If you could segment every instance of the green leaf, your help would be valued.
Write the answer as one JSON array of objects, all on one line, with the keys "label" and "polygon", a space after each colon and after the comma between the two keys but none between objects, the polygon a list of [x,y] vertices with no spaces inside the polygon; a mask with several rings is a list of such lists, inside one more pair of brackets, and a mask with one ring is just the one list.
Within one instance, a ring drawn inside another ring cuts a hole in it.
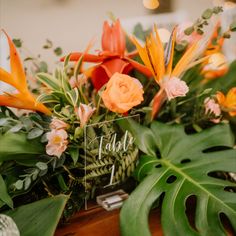
[{"label": "green leaf", "polygon": [[79,156],[79,149],[77,148],[70,148],[69,151],[69,153],[73,161],[74,165],[77,163]]},{"label": "green leaf", "polygon": [[34,139],[40,137],[43,133],[44,131],[42,129],[38,128],[34,128],[31,130],[30,131],[27,136],[28,139]]},{"label": "green leaf", "polygon": [[0,134],[0,162],[2,162],[8,160],[13,160],[31,158],[44,153],[44,146],[37,140],[28,140],[25,133],[7,133],[5,134]]},{"label": "green leaf", "polygon": [[58,47],[54,49],[54,52],[56,56],[61,56],[63,52],[61,47]]},{"label": "green leaf", "polygon": [[61,216],[66,203],[68,199],[68,197],[64,195],[59,195],[54,197],[45,199],[29,204],[20,207],[14,210],[3,213],[13,218],[20,232],[20,235],[23,236],[53,236],[55,232],[56,228]]},{"label": "green leaf", "polygon": [[6,204],[10,207],[13,208],[13,202],[11,198],[8,193],[6,185],[1,175],[0,176],[0,200]]},{"label": "green leaf", "polygon": [[141,151],[150,155],[155,155],[156,151],[156,149],[153,134],[148,128],[140,125],[136,122],[131,119],[121,119],[116,122],[121,126],[121,127],[123,130],[127,130],[132,134],[135,139],[135,141],[134,143],[138,146]]},{"label": "green leaf", "polygon": [[21,48],[22,46],[22,40],[20,39],[14,39],[12,40],[14,44],[17,48]]},{"label": "green leaf", "polygon": [[213,10],[211,9],[207,9],[203,12],[202,17],[204,19],[210,19],[213,13]]},{"label": "green leaf", "polygon": [[[121,213],[121,227],[123,236],[136,235],[136,236],[151,235],[148,223],[149,212],[156,201],[162,199],[161,210],[161,220],[164,235],[172,236],[181,235],[195,236],[226,235],[226,232],[220,220],[219,214],[224,213],[230,221],[233,228],[236,230],[236,193],[226,191],[225,188],[229,186],[236,186],[236,184],[219,178],[210,177],[209,174],[216,171],[231,172],[235,172],[236,168],[236,150],[233,150],[234,140],[232,134],[228,125],[217,125],[212,128],[199,133],[190,135],[186,134],[183,126],[176,125],[170,126],[157,122],[153,122],[150,130],[153,134],[153,140],[160,151],[156,155],[150,156],[145,156],[141,159],[135,175],[138,180],[142,181],[123,206]],[[196,230],[190,225],[186,212],[186,201],[191,196],[195,196],[197,200],[194,222]],[[223,150],[222,147],[229,147]],[[142,136],[142,132],[138,135]]]},{"label": "green leaf", "polygon": [[48,66],[46,62],[45,61],[41,61],[39,64],[39,68],[37,72],[47,73],[48,71]]},{"label": "green leaf", "polygon": [[60,87],[57,79],[50,75],[45,73],[40,73],[36,75],[36,76],[38,80],[49,88],[51,89],[60,91]]},{"label": "green leaf", "polygon": [[194,27],[192,26],[190,27],[189,27],[186,29],[185,29],[184,33],[187,35],[191,35],[194,31]]},{"label": "green leaf", "polygon": [[235,21],[231,23],[230,27],[230,31],[235,32],[236,30],[236,21]]},{"label": "green leaf", "polygon": [[81,68],[83,61],[83,56],[81,56],[75,66],[74,72],[74,76],[76,79],[79,74],[80,74]]},{"label": "green leaf", "polygon": [[46,38],[46,42],[44,46],[42,47],[45,49],[49,49],[53,47],[53,44],[51,40],[47,39]]},{"label": "green leaf", "polygon": [[43,162],[38,162],[37,164],[36,162],[36,167],[37,167],[42,171],[49,169],[48,168],[47,164]]}]

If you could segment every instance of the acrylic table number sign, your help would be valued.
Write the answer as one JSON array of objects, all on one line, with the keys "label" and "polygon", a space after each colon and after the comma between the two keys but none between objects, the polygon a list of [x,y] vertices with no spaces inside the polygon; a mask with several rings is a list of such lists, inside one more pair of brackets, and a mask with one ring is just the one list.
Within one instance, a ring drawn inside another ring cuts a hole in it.
[{"label": "acrylic table number sign", "polygon": [[[86,192],[85,205],[85,209],[90,209],[92,207],[96,206],[95,201],[96,197],[98,203],[103,206],[101,203],[103,198],[105,206],[113,203],[117,207],[122,205],[121,202],[127,198],[127,195],[121,188],[122,183],[128,179],[132,174],[135,168],[138,156],[138,149],[134,143],[135,139],[128,131],[121,128],[119,122],[123,120],[133,119],[139,122],[139,115],[133,115],[135,116],[130,116],[93,124],[84,127],[84,160],[85,164],[83,184]],[[108,206],[104,208],[108,210]]]}]

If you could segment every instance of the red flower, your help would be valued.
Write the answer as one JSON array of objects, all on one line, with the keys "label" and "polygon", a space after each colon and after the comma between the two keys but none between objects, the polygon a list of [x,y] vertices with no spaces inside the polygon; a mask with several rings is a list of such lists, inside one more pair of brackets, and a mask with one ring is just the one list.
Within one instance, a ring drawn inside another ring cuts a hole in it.
[{"label": "red flower", "polygon": [[[93,67],[89,75],[95,88],[98,90],[105,84],[109,81],[110,77],[117,72],[123,74],[129,74],[133,69],[137,69],[140,72],[149,77],[153,76],[152,75],[149,69],[145,66],[133,60],[132,61],[132,57],[136,55],[136,52],[128,53],[125,52],[126,48],[126,43],[125,34],[122,30],[119,19],[115,23],[110,26],[107,21],[104,22],[102,40],[101,45],[102,43],[102,51],[97,54],[99,55],[95,55],[84,53],[86,54],[80,52],[71,54],[70,59],[72,61],[78,61],[82,55],[85,62],[100,63]],[[62,57],[62,62],[64,59]]]}]

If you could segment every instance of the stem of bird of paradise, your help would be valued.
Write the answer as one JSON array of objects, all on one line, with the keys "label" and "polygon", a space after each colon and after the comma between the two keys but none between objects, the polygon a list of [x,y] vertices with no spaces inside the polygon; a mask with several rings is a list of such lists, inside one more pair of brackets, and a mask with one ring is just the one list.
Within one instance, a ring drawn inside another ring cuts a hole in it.
[{"label": "stem of bird of paradise", "polygon": [[158,93],[156,95],[153,100],[152,107],[152,120],[155,119],[158,114],[158,113],[160,110],[165,101],[166,101],[167,97],[166,93],[164,89],[160,89]]}]

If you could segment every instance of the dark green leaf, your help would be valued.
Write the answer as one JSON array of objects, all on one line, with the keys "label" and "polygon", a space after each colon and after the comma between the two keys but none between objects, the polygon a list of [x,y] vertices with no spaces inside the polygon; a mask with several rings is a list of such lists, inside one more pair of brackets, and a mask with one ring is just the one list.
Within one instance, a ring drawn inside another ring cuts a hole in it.
[{"label": "dark green leaf", "polygon": [[20,39],[14,39],[12,40],[14,44],[17,48],[21,48],[22,46],[22,40]]},{"label": "dark green leaf", "polygon": [[54,49],[54,52],[56,56],[61,56],[63,52],[61,47],[58,47]]},{"label": "dark green leaf", "polygon": [[[206,235],[227,235],[220,220],[219,213],[225,214],[230,221],[233,228],[236,230],[236,193],[230,192],[224,189],[229,186],[236,187],[235,183],[221,179],[210,177],[209,173],[218,171],[227,172],[235,172],[236,168],[236,150],[233,150],[234,141],[233,136],[228,125],[217,125],[212,128],[196,134],[188,135],[185,132],[184,127],[177,125],[170,126],[157,122],[153,122],[150,130],[153,134],[153,140],[156,144],[159,150],[159,155],[145,156],[141,159],[135,175],[138,180],[142,181],[123,206],[121,213],[121,227],[123,236],[146,236],[151,235],[148,223],[149,212],[154,204],[162,195],[161,218],[162,226],[164,235],[172,236],[181,235],[195,236]],[[191,196],[197,197],[195,218],[194,216],[193,220],[196,230],[190,225],[186,212],[186,201]],[[222,147],[227,147],[227,149],[222,150]],[[141,132],[138,136],[142,136]]]},{"label": "dark green leaf", "polygon": [[79,149],[77,148],[70,148],[69,151],[69,153],[75,165],[77,163],[79,156]]},{"label": "dark green leaf", "polygon": [[0,176],[0,200],[6,204],[10,207],[13,208],[13,202],[11,198],[8,193],[6,185],[1,175]]}]

